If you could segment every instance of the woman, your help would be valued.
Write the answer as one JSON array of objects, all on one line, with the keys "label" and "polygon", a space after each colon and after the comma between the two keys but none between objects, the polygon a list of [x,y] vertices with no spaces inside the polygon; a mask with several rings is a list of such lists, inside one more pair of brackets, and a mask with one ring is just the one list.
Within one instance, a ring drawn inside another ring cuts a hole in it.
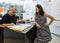
[{"label": "woman", "polygon": [[[52,16],[45,13],[41,5],[37,4],[39,5],[36,5],[36,11],[35,16],[35,20],[37,28],[37,32],[36,43],[49,43],[47,42],[51,41],[52,37],[51,38],[51,33],[49,29],[49,27],[54,20],[54,16],[53,18]],[[51,21],[48,23],[47,22],[47,16]]]}]

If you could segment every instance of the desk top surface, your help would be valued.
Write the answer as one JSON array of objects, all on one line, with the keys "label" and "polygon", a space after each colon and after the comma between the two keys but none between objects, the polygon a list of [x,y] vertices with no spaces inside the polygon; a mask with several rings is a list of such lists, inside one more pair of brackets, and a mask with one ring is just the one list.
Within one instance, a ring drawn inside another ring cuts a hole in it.
[{"label": "desk top surface", "polygon": [[32,22],[31,23],[19,24],[17,24],[13,26],[8,26],[9,29],[17,32],[24,33],[24,34],[28,32],[35,24],[36,23]]}]

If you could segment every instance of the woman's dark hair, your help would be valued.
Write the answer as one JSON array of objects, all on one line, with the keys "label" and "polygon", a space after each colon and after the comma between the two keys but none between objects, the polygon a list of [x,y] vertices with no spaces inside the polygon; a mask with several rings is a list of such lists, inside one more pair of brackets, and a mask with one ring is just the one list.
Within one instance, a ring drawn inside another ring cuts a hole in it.
[{"label": "woman's dark hair", "polygon": [[45,13],[41,5],[39,4],[38,4],[35,6],[39,9],[39,13],[37,11],[36,14],[40,14],[42,16],[44,16],[44,12]]}]

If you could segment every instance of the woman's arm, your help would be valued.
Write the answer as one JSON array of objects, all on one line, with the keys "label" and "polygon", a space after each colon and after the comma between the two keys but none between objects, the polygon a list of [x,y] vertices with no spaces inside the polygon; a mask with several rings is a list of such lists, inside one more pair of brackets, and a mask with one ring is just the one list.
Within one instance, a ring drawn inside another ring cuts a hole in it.
[{"label": "woman's arm", "polygon": [[52,16],[47,14],[44,15],[50,19],[50,22],[48,24],[46,23],[45,25],[49,25],[47,26],[51,25],[51,23],[56,19]]},{"label": "woman's arm", "polygon": [[37,28],[41,28],[41,26],[37,23],[35,19],[36,19],[36,14],[34,14],[34,20],[37,27]]},{"label": "woman's arm", "polygon": [[34,14],[34,20],[36,24],[37,26],[38,24],[35,19],[36,19],[36,14]]}]

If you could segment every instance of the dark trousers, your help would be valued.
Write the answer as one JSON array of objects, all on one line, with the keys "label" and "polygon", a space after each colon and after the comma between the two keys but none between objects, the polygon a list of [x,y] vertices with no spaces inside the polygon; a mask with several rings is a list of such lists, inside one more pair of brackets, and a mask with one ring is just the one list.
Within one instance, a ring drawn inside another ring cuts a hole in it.
[{"label": "dark trousers", "polygon": [[4,42],[3,35],[3,28],[0,27],[0,43],[3,43]]},{"label": "dark trousers", "polygon": [[36,35],[37,30],[36,25],[25,35],[28,37],[29,41],[29,43],[34,43],[34,42]]},{"label": "dark trousers", "polygon": [[29,40],[29,43],[34,43],[34,41],[35,39],[31,40]]}]

